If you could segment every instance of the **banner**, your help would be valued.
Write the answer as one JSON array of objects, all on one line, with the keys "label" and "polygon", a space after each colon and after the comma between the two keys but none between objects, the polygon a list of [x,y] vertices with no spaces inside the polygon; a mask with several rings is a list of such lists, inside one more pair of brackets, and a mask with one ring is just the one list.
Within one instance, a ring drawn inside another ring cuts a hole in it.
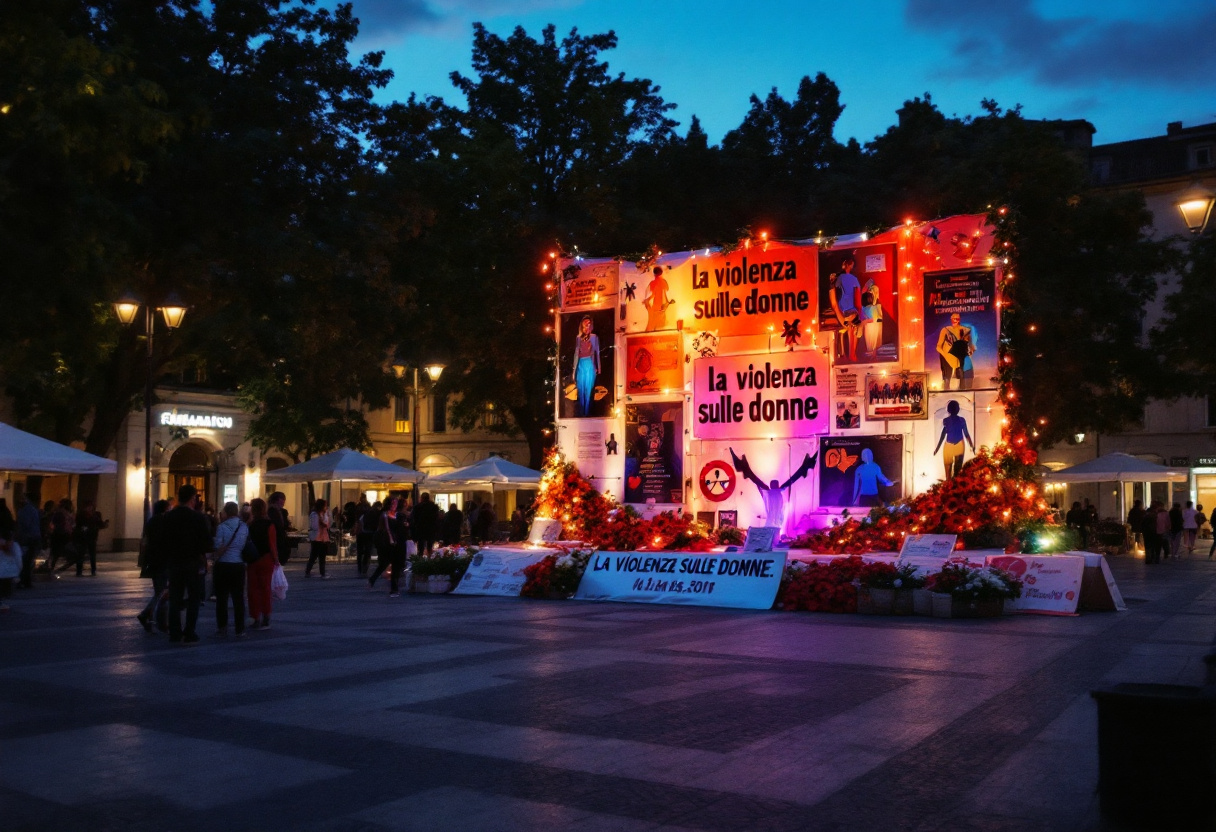
[{"label": "banner", "polygon": [[503,596],[518,597],[526,580],[523,569],[540,561],[555,550],[548,549],[501,549],[487,548],[477,551],[460,583],[452,590],[453,594],[464,595]]},{"label": "banner", "polygon": [[827,357],[817,350],[704,358],[693,361],[693,436],[698,439],[733,439],[783,437],[804,437],[829,433],[830,415],[825,405],[828,400],[828,374]]},{"label": "banner", "polygon": [[651,500],[660,504],[683,503],[683,402],[659,402],[626,405],[627,455],[625,461],[625,503],[645,503]]},{"label": "banner", "polygon": [[615,261],[600,262],[584,264],[579,260],[566,265],[562,272],[561,294],[563,310],[568,310],[602,307],[616,301],[618,290],[618,276],[620,264]]},{"label": "banner", "polygon": [[903,435],[857,435],[844,437],[821,437],[819,459],[820,505],[834,507],[871,507],[890,503],[902,497]]},{"label": "banner", "polygon": [[837,365],[895,362],[899,360],[899,335],[896,248],[894,243],[826,250],[819,253],[818,266],[821,277],[818,290],[818,317],[820,332],[836,332],[834,354]]},{"label": "banner", "polygon": [[1023,581],[1022,596],[1016,601],[1016,608],[1020,611],[1025,611],[1067,615],[1076,614],[1085,564],[1085,557],[1070,555],[1038,556],[1028,555],[1003,555],[985,558],[988,565],[1005,570]]},{"label": "banner", "polygon": [[786,345],[801,345],[813,329],[812,322],[816,317],[816,247],[776,243],[746,246],[726,254],[704,250],[663,257],[640,268],[635,264],[621,264],[621,312],[627,332],[648,332],[677,329],[715,332],[718,337],[777,333]]},{"label": "banner", "polygon": [[678,332],[626,336],[626,393],[630,395],[661,394],[682,391],[684,386],[683,334]]},{"label": "banner", "polygon": [[616,385],[614,372],[615,338],[613,323],[613,311],[609,310],[561,314],[559,354],[561,387],[561,418],[611,417],[614,406]]},{"label": "banner", "polygon": [[728,553],[724,554],[661,552],[597,552],[592,556],[575,597],[579,600],[603,600],[639,603],[679,604],[769,610],[774,603],[786,562],[786,552],[755,554]]},{"label": "banner", "polygon": [[867,420],[895,420],[926,419],[928,414],[926,403],[926,374],[905,372],[896,374],[866,374],[866,384],[865,411]]},{"label": "banner", "polygon": [[996,386],[999,326],[996,299],[996,277],[994,269],[979,270],[928,272],[924,274],[924,320],[925,372],[929,374],[933,389],[948,390],[988,389]]}]

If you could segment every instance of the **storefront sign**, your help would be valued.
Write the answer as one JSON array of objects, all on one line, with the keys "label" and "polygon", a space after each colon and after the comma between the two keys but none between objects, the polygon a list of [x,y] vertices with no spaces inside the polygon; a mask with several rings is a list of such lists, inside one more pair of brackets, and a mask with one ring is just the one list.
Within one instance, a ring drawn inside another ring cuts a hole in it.
[{"label": "storefront sign", "polygon": [[616,301],[618,283],[619,263],[611,261],[583,265],[579,262],[568,265],[562,284],[562,306],[564,310],[570,310],[599,307]]},{"label": "storefront sign", "polygon": [[693,436],[698,439],[728,439],[767,438],[773,435],[785,437],[803,437],[827,433],[829,429],[827,357],[817,350],[754,355],[722,356],[695,360],[694,365],[693,394]]},{"label": "storefront sign", "polygon": [[626,368],[626,393],[631,395],[646,394],[656,394],[683,390],[684,380],[683,376],[684,364],[682,348],[683,336],[680,332],[660,333],[628,336],[626,340],[627,363]]},{"label": "storefront sign", "polygon": [[160,424],[164,426],[187,427],[201,427],[217,429],[231,429],[235,423],[233,417],[213,414],[198,414],[178,412],[162,412],[160,418]]},{"label": "storefront sign", "polygon": [[770,609],[774,602],[786,561],[786,553],[738,554],[712,554],[668,552],[598,552],[592,556],[575,597],[580,600],[606,600],[640,603],[679,604],[750,609]]},{"label": "storefront sign", "polygon": [[1007,571],[1023,582],[1022,594],[1016,603],[1017,610],[1053,614],[1069,615],[1077,612],[1085,563],[1085,557],[1070,555],[1040,556],[1023,555],[1004,555],[986,558],[987,564]]},{"label": "storefront sign", "polygon": [[453,590],[453,594],[464,595],[503,596],[518,597],[526,579],[523,570],[552,553],[551,549],[499,549],[487,548],[480,550],[474,555],[462,580]]}]

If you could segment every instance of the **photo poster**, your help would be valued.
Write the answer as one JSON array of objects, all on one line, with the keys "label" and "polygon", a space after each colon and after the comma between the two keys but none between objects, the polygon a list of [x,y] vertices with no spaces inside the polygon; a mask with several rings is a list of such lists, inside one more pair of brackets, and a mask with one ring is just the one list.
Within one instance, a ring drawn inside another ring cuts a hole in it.
[{"label": "photo poster", "polygon": [[962,466],[974,455],[975,439],[975,414],[974,397],[964,392],[935,393],[932,400],[934,429],[933,444],[935,461],[940,462],[943,479],[949,479],[961,471]]},{"label": "photo poster", "polygon": [[625,504],[645,504],[652,499],[655,504],[682,504],[684,500],[683,461],[683,401],[627,404],[625,414],[627,445],[625,464]]},{"label": "photo poster", "polygon": [[899,373],[869,373],[865,379],[865,419],[870,420],[922,420],[928,418],[927,374],[920,372]]},{"label": "photo poster", "polygon": [[925,369],[932,389],[951,390],[990,389],[995,387],[998,370],[998,347],[999,323],[996,293],[996,272],[992,269],[933,272],[924,273],[924,317]]},{"label": "photo poster", "polygon": [[627,395],[663,394],[682,390],[684,386],[683,334],[679,332],[663,332],[661,333],[631,335],[626,337],[626,377],[625,390]]},{"label": "photo poster", "polygon": [[862,415],[864,408],[860,372],[850,367],[837,367],[834,371],[833,402],[834,426],[836,431],[860,429],[862,423]]},{"label": "photo poster", "polygon": [[604,418],[612,415],[615,402],[615,337],[612,309],[582,312],[563,313],[560,318],[559,362],[562,391],[560,413],[561,418]]},{"label": "photo poster", "polygon": [[737,510],[720,510],[718,513],[720,527],[727,527],[736,528],[738,525],[738,514]]},{"label": "photo poster", "polygon": [[819,330],[834,333],[834,353],[836,365],[867,364],[894,362],[899,359],[899,335],[896,244],[883,244],[823,250],[819,254]]},{"label": "photo poster", "polygon": [[717,512],[710,510],[712,511],[696,511],[696,518],[697,522],[706,524],[711,530],[717,527]]},{"label": "photo poster", "polygon": [[616,299],[618,292],[618,277],[620,265],[617,261],[590,262],[575,261],[566,264],[561,273],[562,308],[566,311],[601,307],[613,303]]},{"label": "photo poster", "polygon": [[871,507],[893,502],[903,497],[903,435],[862,435],[839,437],[821,437],[818,463],[820,506],[860,508],[864,514]]}]

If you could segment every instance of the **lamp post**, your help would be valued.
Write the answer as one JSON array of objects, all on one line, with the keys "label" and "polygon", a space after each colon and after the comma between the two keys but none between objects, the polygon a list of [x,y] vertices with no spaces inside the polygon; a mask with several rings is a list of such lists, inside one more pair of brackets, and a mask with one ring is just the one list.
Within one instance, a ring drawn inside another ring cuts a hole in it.
[{"label": "lamp post", "polygon": [[1216,195],[1210,190],[1202,186],[1199,182],[1195,182],[1192,186],[1182,193],[1176,202],[1178,208],[1188,229],[1195,234],[1202,233],[1212,212],[1213,205],[1216,201]]},{"label": "lamp post", "polygon": [[[411,442],[412,446],[411,465],[415,470],[419,470],[418,455],[418,438],[420,427],[420,407],[419,368],[416,364],[412,369],[412,392],[413,396],[412,407]],[[432,383],[438,382],[445,367],[444,363],[432,362],[422,367]],[[398,378],[403,378],[406,368],[405,364],[398,362],[391,365]],[[416,481],[412,486],[412,499],[415,507],[418,502],[418,487]]]},{"label": "lamp post", "polygon": [[122,324],[129,326],[136,320],[141,304],[144,308],[145,364],[145,391],[144,395],[145,413],[144,448],[144,520],[151,516],[151,469],[150,462],[152,409],[154,312],[161,311],[167,328],[171,332],[181,326],[187,309],[172,296],[167,299],[165,305],[156,307],[150,304],[143,304],[129,294],[113,304],[117,317]]}]

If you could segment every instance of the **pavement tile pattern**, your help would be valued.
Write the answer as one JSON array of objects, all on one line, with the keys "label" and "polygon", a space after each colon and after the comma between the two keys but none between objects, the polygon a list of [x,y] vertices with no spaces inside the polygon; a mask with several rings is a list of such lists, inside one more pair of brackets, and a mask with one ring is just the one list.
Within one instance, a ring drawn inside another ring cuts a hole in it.
[{"label": "pavement tile pattern", "polygon": [[1097,798],[1096,707],[1088,692],[1119,681],[1201,685],[1216,628],[1216,565],[1201,558],[1152,566],[1124,557],[1111,560],[1129,611],[1068,617],[1018,616],[989,621],[951,621],[439,596],[387,597],[387,587],[370,593],[349,562],[331,565],[332,581],[304,580],[301,563],[288,564],[289,599],[276,605],[272,628],[241,639],[216,636],[213,604],[201,611],[198,646],[171,645],[165,635],[147,635],[133,619],[150,590],[127,555],[111,555],[96,578],[45,580],[17,593],[0,620],[0,829],[7,830],[520,830],[988,830],[1101,830]]}]

